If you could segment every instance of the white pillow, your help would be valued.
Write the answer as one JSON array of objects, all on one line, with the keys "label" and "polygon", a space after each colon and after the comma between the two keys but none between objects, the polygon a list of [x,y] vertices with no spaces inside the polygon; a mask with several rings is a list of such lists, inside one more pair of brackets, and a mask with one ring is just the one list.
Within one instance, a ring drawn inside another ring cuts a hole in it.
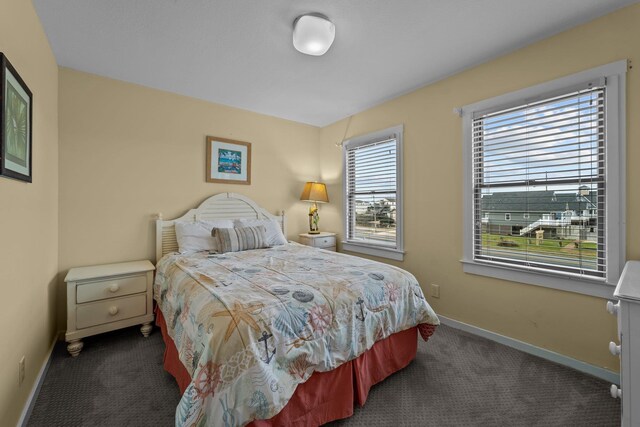
[{"label": "white pillow", "polygon": [[199,221],[195,222],[187,221],[179,221],[175,222],[175,227],[176,237],[179,248],[179,252],[183,253],[191,251],[202,251],[206,250],[213,251],[217,251],[217,245],[216,240],[212,235],[212,228],[233,228],[233,220],[212,220],[210,221]]},{"label": "white pillow", "polygon": [[283,234],[281,227],[274,219],[256,219],[242,218],[240,219],[234,220],[234,227],[258,226],[261,225],[265,227],[266,231],[265,238],[266,236],[266,242],[269,247],[286,244],[287,240]]}]

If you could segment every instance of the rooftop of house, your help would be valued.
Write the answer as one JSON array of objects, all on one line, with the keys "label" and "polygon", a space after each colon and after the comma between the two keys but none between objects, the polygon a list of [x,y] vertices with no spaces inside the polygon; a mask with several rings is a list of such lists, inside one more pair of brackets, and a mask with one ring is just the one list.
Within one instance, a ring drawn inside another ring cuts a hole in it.
[{"label": "rooftop of house", "polygon": [[520,191],[506,192],[497,192],[490,194],[486,194],[482,196],[482,211],[503,212],[559,212],[569,210],[579,212],[590,209],[595,209],[597,201],[597,191],[584,190],[577,192],[560,192],[549,190],[525,192]]}]

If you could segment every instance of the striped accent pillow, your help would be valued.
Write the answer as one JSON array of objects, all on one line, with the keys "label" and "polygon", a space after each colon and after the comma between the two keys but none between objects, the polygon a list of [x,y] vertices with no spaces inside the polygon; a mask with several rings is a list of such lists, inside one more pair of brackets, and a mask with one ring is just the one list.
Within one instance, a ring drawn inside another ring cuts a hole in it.
[{"label": "striped accent pillow", "polygon": [[263,225],[255,226],[231,228],[213,228],[211,233],[217,242],[217,248],[220,253],[233,252],[264,248],[268,247],[266,240],[266,229]]}]

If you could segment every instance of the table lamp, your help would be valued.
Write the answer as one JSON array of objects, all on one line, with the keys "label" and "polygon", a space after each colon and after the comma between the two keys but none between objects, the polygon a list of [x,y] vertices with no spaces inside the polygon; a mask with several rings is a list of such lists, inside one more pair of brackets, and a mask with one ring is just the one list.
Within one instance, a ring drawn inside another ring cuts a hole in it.
[{"label": "table lamp", "polygon": [[320,232],[318,228],[319,218],[317,203],[328,203],[329,201],[326,186],[324,183],[314,182],[307,182],[299,199],[303,201],[308,201],[313,203],[309,210],[309,234],[319,234]]}]

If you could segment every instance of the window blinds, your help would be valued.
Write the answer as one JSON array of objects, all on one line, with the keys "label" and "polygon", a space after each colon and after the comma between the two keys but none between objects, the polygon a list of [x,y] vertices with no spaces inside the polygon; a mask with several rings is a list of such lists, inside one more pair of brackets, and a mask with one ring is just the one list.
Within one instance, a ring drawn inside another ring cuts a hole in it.
[{"label": "window blinds", "polygon": [[591,85],[584,89],[500,111],[478,115],[472,119],[473,158],[474,259],[478,260],[574,273],[605,278],[605,213],[606,193],[605,170],[605,87]]},{"label": "window blinds", "polygon": [[398,175],[397,155],[398,150],[396,137],[345,149],[346,179],[346,192],[347,240],[351,242],[359,242],[396,248],[396,215]]}]

